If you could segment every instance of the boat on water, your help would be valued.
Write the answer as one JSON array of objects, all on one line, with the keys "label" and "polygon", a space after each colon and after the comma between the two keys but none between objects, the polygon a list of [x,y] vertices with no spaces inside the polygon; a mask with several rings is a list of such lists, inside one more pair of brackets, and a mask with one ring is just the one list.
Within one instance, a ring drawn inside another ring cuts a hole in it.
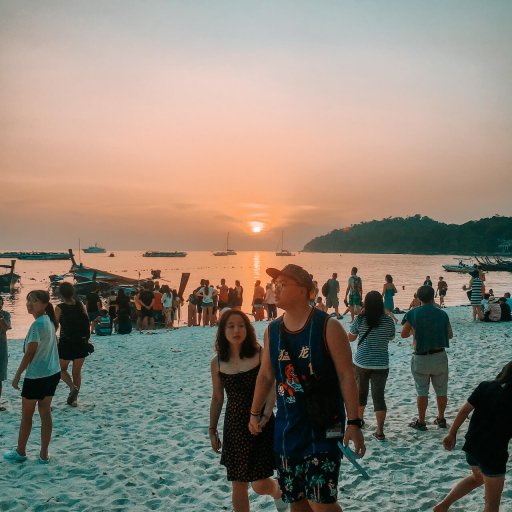
[{"label": "boat on water", "polygon": [[83,252],[86,253],[106,253],[106,249],[102,247],[98,246],[98,245],[96,242],[94,246],[90,246],[87,248],[83,249]]},{"label": "boat on water", "polygon": [[3,291],[8,292],[14,289],[20,282],[21,276],[14,272],[16,260],[12,259],[10,265],[0,265],[0,268],[5,268],[9,270],[6,274],[0,274],[0,290]]},{"label": "boat on water", "polygon": [[284,249],[284,232],[282,232],[281,243],[281,249],[280,251],[276,251],[276,256],[294,256],[296,255],[289,250],[288,249]]},{"label": "boat on water", "polygon": [[22,251],[18,251],[16,252],[8,252],[0,253],[0,258],[9,258],[11,259],[16,258],[22,260],[68,260],[71,258],[67,252],[58,252]]},{"label": "boat on water", "polygon": [[134,285],[138,286],[142,282],[146,281],[146,279],[141,280],[118,275],[112,273],[89,267],[87,267],[82,264],[77,264],[72,249],[68,249],[72,263],[69,273],[72,274],[77,283],[82,283],[90,281],[95,282],[103,282],[111,284],[109,285],[116,284]]},{"label": "boat on water", "polygon": [[484,271],[505,271],[512,272],[512,260],[507,260],[501,257],[497,256],[492,257],[486,256],[479,256],[475,258],[478,263],[478,268]]},{"label": "boat on water", "polygon": [[474,271],[478,269],[477,265],[473,263],[473,258],[454,258],[459,262],[456,264],[448,264],[442,265],[446,272],[462,273],[469,273]]},{"label": "boat on water", "polygon": [[215,256],[228,256],[237,255],[236,251],[232,249],[229,248],[229,231],[227,235],[226,250],[224,251],[217,251],[212,254]]},{"label": "boat on water", "polygon": [[147,251],[141,256],[146,257],[186,257],[188,253],[181,251],[174,251],[170,252],[162,251]]}]

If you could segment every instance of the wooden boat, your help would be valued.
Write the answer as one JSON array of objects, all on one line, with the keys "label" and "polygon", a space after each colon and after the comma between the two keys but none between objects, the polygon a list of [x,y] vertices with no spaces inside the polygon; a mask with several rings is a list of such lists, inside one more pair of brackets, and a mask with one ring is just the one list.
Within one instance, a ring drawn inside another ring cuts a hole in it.
[{"label": "wooden boat", "polygon": [[143,257],[183,257],[187,256],[187,252],[177,251],[168,252],[162,251],[146,251],[143,255]]},{"label": "wooden boat", "polygon": [[11,265],[0,265],[0,268],[4,268],[9,269],[9,272],[0,275],[0,289],[4,291],[10,291],[15,288],[17,284],[19,284],[21,276],[17,274],[14,271],[16,260],[11,260]]},{"label": "wooden boat", "polygon": [[229,248],[229,231],[227,234],[226,250],[224,251],[218,251],[213,253],[214,256],[226,256],[237,255],[236,251],[233,251],[235,250]]},{"label": "wooden boat", "polygon": [[99,247],[97,243],[96,242],[94,246],[91,246],[83,250],[84,253],[106,253],[106,249],[102,247]]},{"label": "wooden boat", "polygon": [[15,252],[4,252],[0,253],[0,258],[6,258],[11,259],[18,258],[18,257],[20,253],[19,251]]},{"label": "wooden boat", "polygon": [[276,256],[296,256],[292,252],[286,249],[284,249],[284,232],[282,232],[281,245],[281,250],[276,252]]},{"label": "wooden boat", "polygon": [[69,252],[72,263],[69,273],[73,275],[76,282],[79,283],[83,283],[89,281],[100,281],[112,284],[119,284],[134,285],[138,286],[141,282],[145,281],[118,275],[97,269],[84,266],[83,264],[77,264],[73,252],[71,248]]},{"label": "wooden boat", "polygon": [[70,255],[65,252],[22,252],[18,254],[18,259],[23,260],[70,260]]},{"label": "wooden boat", "polygon": [[487,271],[507,271],[512,272],[512,260],[506,260],[500,257],[496,256],[492,257],[484,256],[475,257],[478,263],[478,267],[482,270]]}]

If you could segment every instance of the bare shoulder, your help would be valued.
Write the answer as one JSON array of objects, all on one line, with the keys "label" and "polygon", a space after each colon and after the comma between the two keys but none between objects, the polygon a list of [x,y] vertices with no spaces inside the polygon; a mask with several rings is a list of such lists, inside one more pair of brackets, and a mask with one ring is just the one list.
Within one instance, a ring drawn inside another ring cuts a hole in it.
[{"label": "bare shoulder", "polygon": [[328,338],[338,336],[346,337],[346,332],[344,328],[340,322],[336,319],[332,317],[327,320],[326,334]]}]

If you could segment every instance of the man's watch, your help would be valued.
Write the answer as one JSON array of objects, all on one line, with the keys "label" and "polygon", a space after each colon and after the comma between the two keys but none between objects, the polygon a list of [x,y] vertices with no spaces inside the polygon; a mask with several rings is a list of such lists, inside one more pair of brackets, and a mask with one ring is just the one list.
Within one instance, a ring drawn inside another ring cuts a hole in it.
[{"label": "man's watch", "polygon": [[356,426],[361,429],[363,425],[363,420],[358,418],[354,419],[351,419],[347,420],[347,426],[352,425]]}]

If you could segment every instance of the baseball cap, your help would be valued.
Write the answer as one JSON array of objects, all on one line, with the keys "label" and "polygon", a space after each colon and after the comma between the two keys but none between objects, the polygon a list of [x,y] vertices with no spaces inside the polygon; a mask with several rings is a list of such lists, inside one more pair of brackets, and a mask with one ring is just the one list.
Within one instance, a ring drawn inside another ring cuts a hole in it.
[{"label": "baseball cap", "polygon": [[275,280],[280,276],[288,277],[292,279],[301,286],[305,287],[308,291],[313,288],[313,284],[312,279],[310,275],[305,269],[300,266],[293,264],[288,264],[281,270],[274,268],[267,268],[266,273]]}]

